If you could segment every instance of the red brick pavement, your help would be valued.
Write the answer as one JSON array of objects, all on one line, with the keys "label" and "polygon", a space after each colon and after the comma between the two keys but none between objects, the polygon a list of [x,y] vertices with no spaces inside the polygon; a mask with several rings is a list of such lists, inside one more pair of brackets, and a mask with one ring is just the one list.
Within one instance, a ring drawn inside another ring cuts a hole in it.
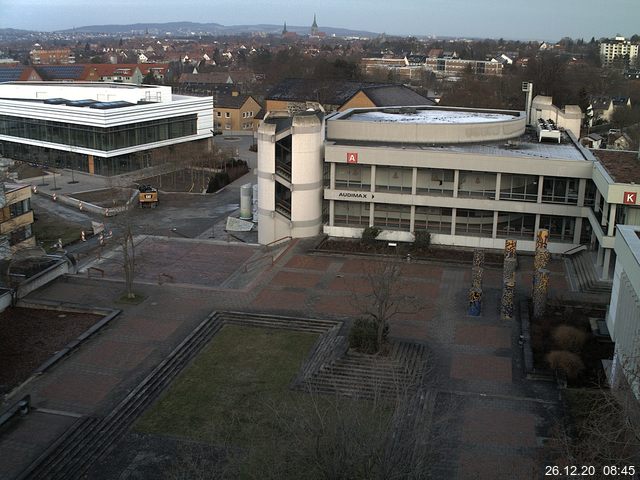
[{"label": "red brick pavement", "polygon": [[359,309],[350,295],[343,296],[331,295],[324,295],[315,300],[314,309],[318,314],[336,315],[355,316],[361,313],[361,310]]},{"label": "red brick pavement", "polygon": [[457,325],[455,333],[455,343],[462,345],[471,345],[492,348],[511,348],[511,335],[510,328],[482,325]]},{"label": "red brick pavement", "polygon": [[473,445],[499,445],[513,447],[536,447],[536,416],[532,414],[516,412],[503,409],[481,408],[471,408],[465,412],[463,428],[463,441]]},{"label": "red brick pavement", "polygon": [[426,264],[420,264],[416,263],[406,264],[407,263],[401,265],[401,273],[403,277],[412,277],[426,279],[430,279],[435,281],[439,281],[442,275],[443,270],[442,267]]},{"label": "red brick pavement", "polygon": [[305,311],[305,301],[308,293],[303,292],[296,292],[285,290],[279,290],[271,288],[264,288],[251,304],[255,308],[274,310],[288,310]]},{"label": "red brick pavement", "polygon": [[70,371],[60,375],[53,379],[50,383],[40,390],[40,396],[48,398],[46,400],[84,405],[97,406],[111,391],[122,379],[112,375],[92,373],[76,372]]},{"label": "red brick pavement", "polygon": [[122,323],[119,327],[119,333],[126,336],[138,337],[153,341],[162,341],[168,339],[182,323],[178,320],[169,321],[165,320],[160,321],[156,318],[135,318],[130,321]]},{"label": "red brick pavement", "polygon": [[351,276],[337,277],[332,280],[331,281],[328,287],[331,290],[352,294],[356,293],[363,294],[367,294],[371,292],[371,284],[368,278],[364,276],[359,276],[349,275]]},{"label": "red brick pavement", "polygon": [[287,263],[284,268],[311,270],[326,271],[331,263],[332,259],[325,257],[306,256],[300,255],[294,255]]},{"label": "red brick pavement", "polygon": [[457,353],[453,355],[450,375],[452,378],[464,380],[483,380],[510,383],[512,379],[511,357],[501,357],[489,355],[474,355]]},{"label": "red brick pavement", "polygon": [[302,288],[314,288],[321,279],[321,274],[308,272],[302,273],[298,272],[280,271],[275,276],[270,283],[274,286],[280,286]]},{"label": "red brick pavement", "polygon": [[480,453],[462,452],[459,457],[458,480],[530,480],[539,478],[539,469],[533,459],[521,455],[504,453],[502,454],[493,454],[485,452]]},{"label": "red brick pavement", "polygon": [[129,370],[140,364],[154,349],[150,346],[116,341],[106,340],[92,346],[92,348],[83,350],[73,360],[83,364],[89,364],[93,366],[111,368],[119,370]]}]

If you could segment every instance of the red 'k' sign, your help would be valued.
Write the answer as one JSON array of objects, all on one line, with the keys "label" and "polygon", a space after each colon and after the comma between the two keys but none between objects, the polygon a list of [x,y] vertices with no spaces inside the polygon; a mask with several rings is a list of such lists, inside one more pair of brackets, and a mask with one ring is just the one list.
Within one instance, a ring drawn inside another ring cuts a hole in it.
[{"label": "red 'k' sign", "polygon": [[637,201],[637,192],[624,192],[624,204],[628,204],[635,205]]},{"label": "red 'k' sign", "polygon": [[347,155],[347,163],[354,163],[352,164],[358,163],[358,153],[354,152],[348,152]]}]

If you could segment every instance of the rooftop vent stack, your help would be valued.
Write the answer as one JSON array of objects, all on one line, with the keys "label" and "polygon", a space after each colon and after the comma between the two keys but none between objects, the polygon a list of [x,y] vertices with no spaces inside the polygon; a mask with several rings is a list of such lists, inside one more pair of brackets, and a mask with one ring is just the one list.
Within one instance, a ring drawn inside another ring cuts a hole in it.
[{"label": "rooftop vent stack", "polygon": [[533,84],[530,82],[522,82],[522,91],[526,93],[526,103],[525,107],[526,117],[526,124],[531,126],[531,112],[533,88]]}]

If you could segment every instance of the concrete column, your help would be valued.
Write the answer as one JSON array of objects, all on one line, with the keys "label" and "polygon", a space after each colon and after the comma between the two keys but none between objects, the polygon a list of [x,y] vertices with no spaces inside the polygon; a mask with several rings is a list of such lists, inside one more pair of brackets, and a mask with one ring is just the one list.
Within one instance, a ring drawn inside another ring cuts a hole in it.
[{"label": "concrete column", "polygon": [[598,212],[599,211],[599,207],[601,196],[600,191],[596,188],[595,198],[594,203],[594,212]]},{"label": "concrete column", "polygon": [[453,197],[456,198],[458,197],[459,177],[459,170],[455,170],[454,173],[453,193]]},{"label": "concrete column", "polygon": [[[410,208],[410,232],[415,232],[415,205],[412,205]],[[415,168],[414,171],[415,173]],[[415,180],[415,175],[414,178]]]},{"label": "concrete column", "polygon": [[608,221],[608,215],[609,207],[608,202],[604,201],[602,209],[602,213],[601,226],[606,226]]},{"label": "concrete column", "polygon": [[[412,195],[416,195],[417,193],[417,167],[414,167],[412,170]],[[416,209],[412,209],[413,212]]]},{"label": "concrete column", "polygon": [[371,192],[375,192],[376,174],[376,165],[371,165],[371,186],[370,190]]},{"label": "concrete column", "polygon": [[543,187],[544,180],[544,176],[540,175],[538,179],[538,186],[537,199],[537,203],[542,203]]},{"label": "concrete column", "polygon": [[452,212],[451,231],[451,235],[455,235],[455,229],[456,219],[457,209],[453,207]]},{"label": "concrete column", "polygon": [[580,206],[584,206],[585,202],[586,186],[586,179],[580,179],[579,181],[578,194],[578,201],[577,205]]},{"label": "concrete column", "polygon": [[501,177],[501,172],[498,172],[496,175],[496,179],[495,196],[495,200],[500,200]]},{"label": "concrete column", "polygon": [[615,232],[615,224],[616,214],[617,204],[613,203],[615,204],[610,204],[610,211],[609,216],[608,231],[607,235],[609,236],[613,236]]},{"label": "concrete column", "polygon": [[329,226],[334,226],[335,212],[335,207],[334,200],[330,200],[329,203]]},{"label": "concrete column", "polygon": [[603,262],[604,252],[604,248],[600,245],[598,245],[598,250],[596,260],[596,264],[599,266],[601,266]]},{"label": "concrete column", "polygon": [[603,265],[602,266],[601,280],[605,281],[609,280],[609,272],[611,253],[611,249],[607,248],[604,251]]},{"label": "concrete column", "polygon": [[573,242],[575,244],[579,244],[580,242],[583,218],[581,217],[576,217],[575,222]]},{"label": "concrete column", "polygon": [[[330,189],[333,190],[335,189],[336,169],[336,164],[332,162],[331,164],[330,162]],[[333,222],[330,224],[333,225]],[[332,204],[333,206],[333,201]],[[333,221],[333,216],[332,219]]]},{"label": "concrete column", "polygon": [[540,214],[536,214],[535,217],[534,229],[533,238],[535,240],[537,232],[539,231],[540,227]]},{"label": "concrete column", "polygon": [[370,202],[370,207],[369,222],[369,226],[373,226],[374,224],[374,202]]},{"label": "concrete column", "polygon": [[498,216],[499,212],[498,211],[494,211],[493,214],[493,220],[492,233],[492,237],[493,239],[497,238],[497,230]]}]

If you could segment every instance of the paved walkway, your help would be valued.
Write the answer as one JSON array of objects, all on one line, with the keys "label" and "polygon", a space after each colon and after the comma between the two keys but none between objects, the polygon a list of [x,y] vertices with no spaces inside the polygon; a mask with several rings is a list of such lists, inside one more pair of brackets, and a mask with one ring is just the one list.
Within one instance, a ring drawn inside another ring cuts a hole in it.
[{"label": "paved walkway", "polygon": [[[41,411],[18,422],[0,436],[0,480],[11,479],[75,420],[74,415],[105,414],[159,362],[212,310],[239,310],[314,316],[351,317],[358,313],[355,299],[370,290],[366,274],[372,263],[371,259],[306,254],[313,241],[292,242],[272,266],[269,262],[243,274],[252,250],[247,246],[222,246],[193,240],[192,248],[200,254],[192,260],[215,271],[219,265],[224,276],[189,283],[189,263],[172,262],[182,285],[141,283],[135,288],[147,297],[140,305],[120,305],[116,303],[122,292],[121,282],[75,276],[66,281],[60,280],[32,294],[29,298],[67,302],[96,306],[122,308],[123,313],[104,330],[47,373],[25,386],[15,397],[31,392],[36,408],[68,412],[61,415]],[[402,263],[402,289],[420,300],[419,310],[393,318],[390,335],[425,342],[434,353],[433,376],[437,381],[440,420],[446,423],[447,438],[440,446],[445,459],[436,466],[440,478],[479,479],[532,478],[539,469],[539,445],[555,415],[555,395],[551,386],[523,381],[517,323],[501,321],[496,313],[502,272],[485,269],[483,314],[478,319],[466,316],[466,292],[470,282],[470,267]],[[520,293],[526,293],[531,281],[529,260],[522,259],[518,277]],[[173,248],[170,241],[152,247],[158,262]],[[551,286],[564,284],[563,271],[554,265]],[[237,274],[246,276],[236,289],[224,288]]]}]

